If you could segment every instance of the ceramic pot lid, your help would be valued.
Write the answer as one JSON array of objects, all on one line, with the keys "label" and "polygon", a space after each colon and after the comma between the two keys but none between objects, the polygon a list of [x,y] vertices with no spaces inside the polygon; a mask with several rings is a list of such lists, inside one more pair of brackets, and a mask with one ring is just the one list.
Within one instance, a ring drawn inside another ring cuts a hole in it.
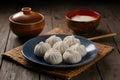
[{"label": "ceramic pot lid", "polygon": [[30,7],[25,7],[23,8],[22,8],[20,12],[13,14],[10,18],[11,21],[17,23],[21,23],[25,24],[30,23],[34,23],[39,22],[42,18],[43,16],[39,13],[32,11]]}]

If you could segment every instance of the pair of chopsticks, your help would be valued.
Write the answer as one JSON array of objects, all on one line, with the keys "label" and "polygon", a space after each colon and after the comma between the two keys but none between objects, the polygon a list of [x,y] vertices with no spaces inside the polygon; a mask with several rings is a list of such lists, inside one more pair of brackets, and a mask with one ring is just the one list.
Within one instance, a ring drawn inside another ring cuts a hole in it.
[{"label": "pair of chopsticks", "polygon": [[89,40],[95,40],[104,38],[116,36],[118,34],[116,33],[109,33],[111,34],[107,34],[103,35],[90,38],[87,39]]}]

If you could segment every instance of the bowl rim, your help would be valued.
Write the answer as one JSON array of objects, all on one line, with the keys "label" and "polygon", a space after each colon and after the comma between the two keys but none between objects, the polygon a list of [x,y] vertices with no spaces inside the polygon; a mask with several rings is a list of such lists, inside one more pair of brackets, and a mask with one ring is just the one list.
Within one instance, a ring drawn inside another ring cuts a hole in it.
[{"label": "bowl rim", "polygon": [[44,14],[43,16],[41,13],[37,13],[43,18],[38,21],[31,23],[23,23],[17,22],[11,19],[11,18],[14,14],[9,17],[9,22],[10,22],[21,25],[32,25],[37,24],[45,20]]},{"label": "bowl rim", "polygon": [[[100,20],[101,16],[101,14],[94,10],[88,9],[74,9],[76,10],[72,10],[66,13],[65,18],[68,20],[75,22],[91,22],[95,21]],[[94,13],[99,16],[97,17],[99,18],[94,19],[96,20],[86,21],[77,21],[73,20],[69,17],[67,15],[72,12],[74,12],[75,11],[89,11]]]}]

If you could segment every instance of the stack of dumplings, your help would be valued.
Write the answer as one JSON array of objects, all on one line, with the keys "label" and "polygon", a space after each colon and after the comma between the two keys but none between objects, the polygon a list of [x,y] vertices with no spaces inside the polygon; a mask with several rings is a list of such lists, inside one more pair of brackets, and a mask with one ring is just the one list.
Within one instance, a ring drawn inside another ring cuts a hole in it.
[{"label": "stack of dumplings", "polygon": [[79,62],[83,59],[81,58],[84,57],[87,53],[85,46],[81,44],[80,40],[76,38],[72,35],[70,36],[66,36],[63,40],[59,37],[55,35],[51,36],[43,42],[43,41],[37,44],[34,49],[34,54],[39,57],[44,59],[47,63],[52,64],[59,64],[63,62],[67,64],[74,64]]}]

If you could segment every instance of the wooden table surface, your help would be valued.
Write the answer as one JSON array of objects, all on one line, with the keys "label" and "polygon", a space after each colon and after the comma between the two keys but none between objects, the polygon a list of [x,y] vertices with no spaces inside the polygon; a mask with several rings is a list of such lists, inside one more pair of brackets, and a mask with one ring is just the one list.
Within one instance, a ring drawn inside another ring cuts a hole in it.
[{"label": "wooden table surface", "polygon": [[[45,25],[44,29],[40,35],[56,27],[64,28],[65,29],[69,31],[65,22],[65,16],[66,12],[67,12],[74,9],[91,9],[96,11],[100,13],[102,17],[101,20],[101,21],[97,29],[90,35],[93,36],[100,35],[109,33],[116,32],[118,35],[114,37],[98,40],[95,41],[101,43],[115,47],[114,51],[111,52],[111,53],[88,69],[78,76],[72,79],[75,80],[120,80],[120,7],[119,3],[111,1],[107,1],[105,0],[104,2],[100,1],[92,2],[88,1],[84,2],[81,2],[81,0],[70,0],[72,1],[64,0],[55,1],[51,0],[44,0],[41,2],[40,0],[36,0],[33,2],[32,0],[28,1],[23,0],[19,0],[16,2],[10,2],[9,4],[5,2],[4,3],[0,3],[1,10],[0,11],[0,54],[4,53],[5,52],[18,46],[23,44],[24,42],[21,40],[10,30],[8,20],[9,16],[16,12],[20,11],[21,8],[25,6],[29,6],[30,7],[35,11],[42,13],[45,17]],[[0,80],[64,80],[56,77],[44,74],[35,72],[31,70],[29,70],[23,67],[12,62],[6,60],[2,58],[1,54],[0,56]]]}]

